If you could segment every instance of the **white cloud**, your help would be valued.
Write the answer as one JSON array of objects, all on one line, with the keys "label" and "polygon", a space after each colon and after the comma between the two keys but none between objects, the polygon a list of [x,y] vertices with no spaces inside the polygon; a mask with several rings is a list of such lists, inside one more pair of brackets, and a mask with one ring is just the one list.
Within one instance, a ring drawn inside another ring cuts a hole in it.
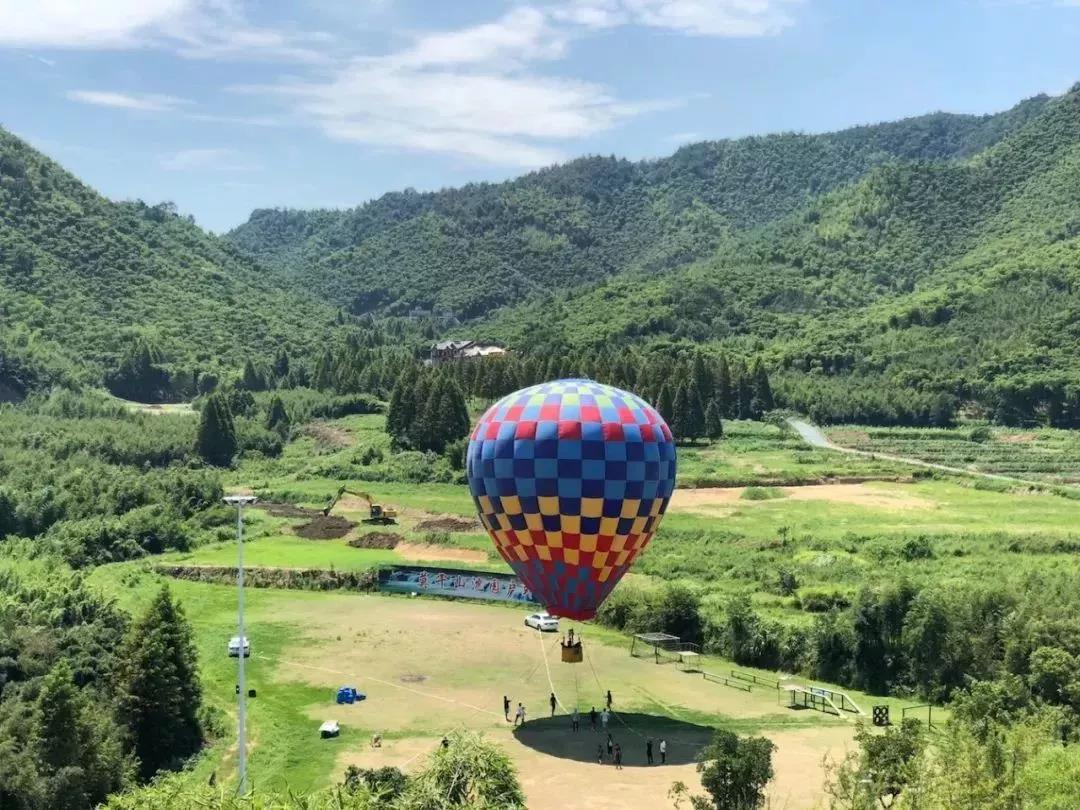
[{"label": "white cloud", "polygon": [[270,61],[316,63],[328,60],[327,43],[334,38],[323,32],[296,33],[254,26],[248,22],[241,8],[241,0],[37,0],[0,0],[0,46],[101,49],[167,48],[185,57],[195,59]]},{"label": "white cloud", "polygon": [[554,26],[546,13],[538,9],[526,6],[514,9],[496,21],[456,31],[429,34],[422,37],[410,48],[396,57],[399,63],[413,67],[499,63],[514,65],[538,59],[554,59],[564,54],[567,38],[566,32]]},{"label": "white cloud", "polygon": [[242,159],[236,150],[225,148],[191,148],[161,156],[160,161],[162,168],[173,171],[205,170],[224,171],[249,171],[258,167]]},{"label": "white cloud", "polygon": [[492,22],[459,30],[420,35],[409,47],[380,58],[353,58],[324,77],[288,80],[275,85],[236,87],[236,91],[270,96],[288,105],[297,120],[314,124],[333,139],[392,149],[450,154],[501,165],[532,167],[550,164],[565,157],[561,144],[608,130],[628,118],[678,102],[626,102],[615,98],[607,88],[591,82],[537,75],[529,69],[532,62],[559,58],[576,30],[540,9],[522,6]]},{"label": "white cloud", "polygon": [[590,27],[601,28],[623,25],[637,25],[667,29],[700,36],[737,37],[752,37],[773,35],[793,24],[790,8],[802,0],[569,0],[553,9],[553,14],[560,19]]},{"label": "white cloud", "polygon": [[0,0],[0,44],[23,46],[38,46],[62,48],[110,48],[131,46],[139,35],[173,22],[193,9],[197,0],[60,0],[36,0],[32,4],[21,0]]},{"label": "white cloud", "polygon": [[66,94],[69,99],[80,102],[97,106],[144,111],[165,111],[174,109],[183,104],[190,103],[183,99],[168,95],[154,94],[141,94],[135,95],[111,91],[73,90]]}]

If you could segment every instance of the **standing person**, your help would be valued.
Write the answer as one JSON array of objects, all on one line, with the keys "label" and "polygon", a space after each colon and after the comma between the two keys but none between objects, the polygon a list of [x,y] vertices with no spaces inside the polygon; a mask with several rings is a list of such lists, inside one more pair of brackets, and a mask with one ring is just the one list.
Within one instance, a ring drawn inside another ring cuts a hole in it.
[{"label": "standing person", "polygon": [[661,739],[659,744],[659,748],[661,759],[661,764],[666,764],[666,752],[667,748],[666,739]]},{"label": "standing person", "polygon": [[603,764],[603,748],[601,744],[598,744],[597,749],[597,758],[598,764]]},{"label": "standing person", "polygon": [[607,736],[607,750],[609,758],[613,758],[614,748],[614,742],[612,737],[610,733]]},{"label": "standing person", "polygon": [[622,750],[620,744],[615,745],[614,757],[616,769],[622,770]]},{"label": "standing person", "polygon": [[517,726],[519,722],[524,725],[526,718],[526,712],[525,708],[522,703],[519,702],[516,712],[514,722],[514,726]]},{"label": "standing person", "polygon": [[601,720],[603,729],[606,730],[607,729],[610,717],[610,712],[605,708],[601,714]]},{"label": "standing person", "polygon": [[579,732],[580,722],[580,717],[579,712],[577,707],[575,706],[572,713],[571,717],[572,723],[572,732]]},{"label": "standing person", "polygon": [[597,731],[597,712],[594,706],[590,711],[590,719],[591,727],[594,732]]},{"label": "standing person", "polygon": [[654,764],[653,745],[653,740],[649,738],[646,744],[646,754],[647,764],[650,765]]},{"label": "standing person", "polygon": [[606,709],[611,710],[613,704],[613,700],[611,691],[607,689],[606,698]]},{"label": "standing person", "polygon": [[510,717],[509,715],[511,703],[509,697],[504,695],[503,699],[504,715],[507,722],[510,722]]},{"label": "standing person", "polygon": [[555,712],[557,703],[557,699],[553,691],[550,695],[549,701],[551,710],[551,717],[554,717]]}]

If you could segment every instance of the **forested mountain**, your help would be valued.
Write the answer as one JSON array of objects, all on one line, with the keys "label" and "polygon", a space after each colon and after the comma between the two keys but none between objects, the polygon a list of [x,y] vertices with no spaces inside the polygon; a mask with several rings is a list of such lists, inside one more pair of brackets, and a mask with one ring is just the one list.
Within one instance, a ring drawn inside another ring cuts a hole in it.
[{"label": "forested mountain", "polygon": [[434,193],[400,192],[347,211],[259,210],[227,237],[246,253],[286,270],[318,290],[325,299],[358,313],[376,310],[402,312],[416,306],[449,310],[463,319],[486,315],[495,308],[555,289],[567,289],[633,269],[651,272],[671,269],[710,255],[740,233],[782,219],[831,190],[857,180],[873,168],[899,160],[940,160],[970,156],[1021,128],[1044,108],[1049,99],[1037,96],[999,115],[969,116],[942,113],[822,135],[786,134],[689,145],[667,159],[634,163],[616,158],[588,157],[499,184],[475,184]]},{"label": "forested mountain", "polygon": [[0,401],[55,382],[100,382],[128,360],[160,363],[167,381],[191,388],[199,374],[242,366],[246,354],[268,357],[283,349],[305,353],[318,346],[335,321],[335,311],[298,291],[286,291],[279,279],[219,239],[205,233],[167,204],[117,203],[104,199],[56,164],[0,128]]},{"label": "forested mountain", "polygon": [[889,419],[858,408],[868,389],[936,392],[981,403],[1001,421],[1020,422],[1042,417],[1060,425],[1080,423],[1080,87],[1049,103],[1006,138],[966,160],[897,162],[874,168],[861,181],[820,197],[785,219],[731,241],[708,259],[666,275],[630,273],[570,294],[557,294],[496,314],[485,334],[518,345],[549,346],[688,340],[770,352],[774,365],[797,372],[781,390],[785,403],[833,418]]}]

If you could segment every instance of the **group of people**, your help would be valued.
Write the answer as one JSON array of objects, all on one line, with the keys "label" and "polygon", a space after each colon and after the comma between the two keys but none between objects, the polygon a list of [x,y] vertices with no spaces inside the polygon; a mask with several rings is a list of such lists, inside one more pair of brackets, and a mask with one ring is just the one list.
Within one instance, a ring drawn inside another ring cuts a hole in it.
[{"label": "group of people", "polygon": [[[621,745],[614,740],[608,728],[612,712],[613,700],[612,694],[609,689],[606,693],[606,705],[599,713],[595,706],[591,707],[589,714],[590,725],[593,732],[601,731],[606,733],[606,752],[607,760],[614,763],[616,769],[622,769],[623,757]],[[655,765],[655,753],[659,754],[661,764],[666,764],[667,742],[662,737],[655,746],[653,738],[647,738],[645,748],[647,765]],[[520,701],[517,706],[513,720],[513,726],[524,725],[526,718],[526,709]],[[570,715],[572,732],[580,731],[581,715],[576,705]],[[504,715],[507,722],[511,722],[510,712],[511,708],[511,699],[504,695],[503,700]],[[554,717],[559,703],[553,691],[549,697],[551,717]],[[597,762],[602,765],[605,760],[605,746],[602,742],[597,748]]]},{"label": "group of people", "polygon": [[[517,705],[513,722],[514,727],[517,727],[519,724],[524,725],[526,718],[526,709],[520,701]],[[503,700],[504,715],[507,722],[511,721],[510,713],[511,703],[509,697],[504,695]],[[554,700],[554,695],[551,696]]]},{"label": "group of people", "polygon": [[[616,769],[622,769],[623,757],[621,745],[613,739],[612,735],[608,732],[606,743],[607,759],[615,764]],[[654,746],[653,738],[648,738],[646,742],[646,760],[648,765],[655,765]],[[657,747],[661,764],[666,764],[666,756],[667,746],[666,739],[661,738]],[[605,760],[604,746],[598,743],[597,752],[597,758],[598,764],[603,764]]]}]

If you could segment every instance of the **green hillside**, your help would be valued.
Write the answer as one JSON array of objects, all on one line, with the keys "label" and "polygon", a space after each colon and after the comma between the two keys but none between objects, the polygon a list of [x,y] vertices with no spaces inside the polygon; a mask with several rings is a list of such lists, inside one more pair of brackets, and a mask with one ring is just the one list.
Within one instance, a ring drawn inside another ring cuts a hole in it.
[{"label": "green hillside", "polygon": [[729,346],[737,351],[766,350],[775,365],[791,371],[780,392],[782,401],[829,419],[892,421],[884,398],[867,391],[932,392],[974,401],[1007,423],[1042,419],[1058,425],[1080,425],[1080,360],[1080,87],[1052,102],[1003,140],[966,160],[898,162],[875,168],[858,183],[823,196],[786,219],[734,240],[708,259],[663,276],[639,272],[497,313],[483,332],[517,346],[599,345],[637,341],[655,344],[683,340]]},{"label": "green hillside", "polygon": [[368,204],[346,211],[259,210],[227,237],[248,254],[286,270],[318,290],[327,300],[360,313],[375,310],[404,312],[415,306],[445,309],[465,319],[552,289],[568,289],[636,268],[648,272],[667,270],[707,256],[743,231],[785,218],[820,195],[856,180],[873,168],[898,160],[942,160],[974,154],[1014,132],[1042,110],[1048,98],[1038,96],[1002,114],[987,116],[937,114],[821,135],[786,134],[693,144],[664,159],[634,163],[612,157],[588,157],[499,184],[477,184],[425,194],[410,191],[388,194]]},{"label": "green hillside", "polygon": [[242,366],[244,356],[269,357],[280,349],[307,354],[322,343],[335,318],[336,311],[300,293],[285,290],[276,276],[177,214],[171,205],[107,201],[53,162],[6,131],[0,130],[0,399],[18,398],[26,390],[59,382],[99,384],[137,345],[150,347],[153,360],[167,371],[174,394],[187,395],[199,374]]}]

